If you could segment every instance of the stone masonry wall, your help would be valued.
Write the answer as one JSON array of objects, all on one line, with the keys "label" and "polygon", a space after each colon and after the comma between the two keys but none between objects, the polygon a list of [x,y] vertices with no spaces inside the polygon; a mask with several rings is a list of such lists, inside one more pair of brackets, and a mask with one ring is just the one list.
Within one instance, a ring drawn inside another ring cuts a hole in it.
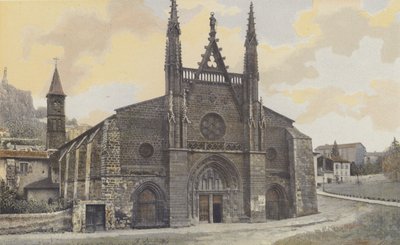
[{"label": "stone masonry wall", "polygon": [[[122,173],[131,175],[144,174],[152,174],[156,173],[165,175],[166,170],[165,169],[167,163],[165,159],[165,155],[163,151],[165,140],[165,125],[164,125],[166,116],[165,107],[165,101],[164,97],[161,97],[140,103],[117,110],[117,125],[120,131],[123,132],[120,136],[120,151]],[[153,154],[149,157],[144,157],[140,155],[139,148],[143,143],[147,143],[151,144],[154,150]]]},{"label": "stone masonry wall", "polygon": [[288,172],[289,163],[288,148],[288,144],[286,138],[286,132],[285,128],[279,127],[266,127],[266,138],[265,142],[267,151],[272,148],[276,150],[276,157],[272,158],[267,156],[266,161],[266,168],[275,170]]},{"label": "stone masonry wall", "polygon": [[200,131],[200,122],[203,116],[210,112],[218,113],[224,119],[226,127],[226,132],[223,138],[216,141],[235,142],[243,142],[243,126],[237,106],[235,104],[234,97],[229,86],[225,84],[199,83],[195,83],[191,88],[188,97],[188,116],[192,123],[188,125],[188,140],[205,141],[209,141],[203,137]]},{"label": "stone masonry wall", "polygon": [[312,144],[310,138],[301,133],[295,128],[288,129],[289,152],[291,163],[290,169],[292,196],[294,203],[295,212],[296,216],[302,216],[312,214],[318,212],[314,170],[313,163]]}]

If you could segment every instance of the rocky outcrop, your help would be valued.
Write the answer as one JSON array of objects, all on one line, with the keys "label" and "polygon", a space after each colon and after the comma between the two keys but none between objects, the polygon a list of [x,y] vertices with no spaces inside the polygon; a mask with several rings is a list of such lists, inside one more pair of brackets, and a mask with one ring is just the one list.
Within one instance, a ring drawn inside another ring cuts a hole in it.
[{"label": "rocky outcrop", "polygon": [[0,128],[7,128],[11,137],[36,138],[42,139],[44,143],[45,135],[45,123],[41,122],[40,118],[44,116],[40,112],[40,110],[35,110],[31,93],[27,91],[20,90],[7,83],[0,83]]}]

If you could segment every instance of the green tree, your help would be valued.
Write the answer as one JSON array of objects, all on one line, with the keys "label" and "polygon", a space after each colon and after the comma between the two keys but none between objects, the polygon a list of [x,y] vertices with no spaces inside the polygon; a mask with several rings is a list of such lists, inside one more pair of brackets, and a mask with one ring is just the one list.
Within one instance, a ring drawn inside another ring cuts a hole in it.
[{"label": "green tree", "polygon": [[0,213],[13,213],[15,210],[15,201],[17,197],[17,193],[8,186],[4,180],[1,180],[0,183]]},{"label": "green tree", "polygon": [[395,137],[391,145],[387,151],[385,155],[384,159],[382,163],[382,168],[385,175],[391,180],[399,182],[400,180],[400,145],[398,141],[397,141]]}]

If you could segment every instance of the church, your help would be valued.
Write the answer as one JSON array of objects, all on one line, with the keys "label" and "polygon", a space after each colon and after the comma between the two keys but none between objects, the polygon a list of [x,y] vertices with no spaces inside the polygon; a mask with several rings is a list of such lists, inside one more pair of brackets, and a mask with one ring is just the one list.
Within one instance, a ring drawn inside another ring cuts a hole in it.
[{"label": "church", "polygon": [[263,222],[273,219],[282,219],[318,213],[311,138],[303,134],[293,126],[294,121],[264,106],[258,94],[260,78],[258,68],[257,41],[253,5],[250,6],[245,44],[244,69],[242,74],[229,72],[218,44],[215,16],[212,12],[208,22],[210,28],[204,54],[197,68],[187,68],[182,65],[181,32],[176,1],[172,0],[167,30],[165,62],[165,94],[157,98],[116,109],[114,114],[69,142],[65,139],[65,110],[66,96],[56,67],[47,97],[48,112],[47,147],[52,152],[52,180],[59,185],[60,198],[73,205],[73,231],[78,232],[131,228],[179,227],[208,223]]}]

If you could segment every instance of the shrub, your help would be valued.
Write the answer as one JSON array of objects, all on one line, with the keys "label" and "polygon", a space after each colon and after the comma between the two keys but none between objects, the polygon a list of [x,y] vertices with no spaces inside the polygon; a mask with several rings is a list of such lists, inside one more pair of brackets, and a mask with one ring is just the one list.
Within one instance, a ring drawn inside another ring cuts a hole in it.
[{"label": "shrub", "polygon": [[26,201],[28,200],[19,199],[15,191],[10,188],[5,182],[4,180],[0,180],[0,214],[35,213],[44,213],[53,212],[66,209],[70,205],[64,205],[64,203],[61,199],[56,202],[49,204],[45,202],[40,202],[33,200]]}]

